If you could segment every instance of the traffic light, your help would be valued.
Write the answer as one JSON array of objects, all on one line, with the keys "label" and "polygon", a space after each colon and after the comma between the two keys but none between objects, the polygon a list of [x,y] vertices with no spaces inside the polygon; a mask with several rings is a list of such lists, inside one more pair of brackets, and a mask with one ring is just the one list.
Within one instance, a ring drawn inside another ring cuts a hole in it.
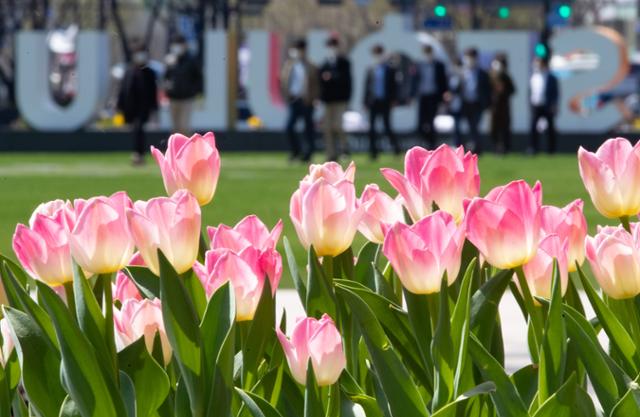
[{"label": "traffic light", "polygon": [[566,4],[562,4],[558,6],[557,10],[558,14],[561,18],[566,20],[570,18],[572,14],[572,9],[570,5]]},{"label": "traffic light", "polygon": [[447,16],[447,7],[442,4],[437,4],[434,8],[434,14],[436,17],[443,18]]},{"label": "traffic light", "polygon": [[534,51],[536,56],[541,58],[545,58],[547,56],[548,52],[547,47],[544,43],[540,42],[539,42],[535,45],[535,49]]},{"label": "traffic light", "polygon": [[509,7],[505,6],[503,6],[498,9],[498,17],[501,19],[508,19],[510,16],[510,11]]}]

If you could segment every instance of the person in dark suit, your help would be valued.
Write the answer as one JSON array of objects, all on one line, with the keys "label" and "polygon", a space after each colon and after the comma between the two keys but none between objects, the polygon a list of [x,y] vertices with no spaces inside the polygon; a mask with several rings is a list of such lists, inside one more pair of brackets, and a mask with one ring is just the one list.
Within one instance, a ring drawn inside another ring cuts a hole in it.
[{"label": "person in dark suit", "polygon": [[445,66],[441,61],[436,59],[431,45],[425,45],[423,49],[425,59],[417,63],[415,82],[415,91],[418,98],[418,131],[424,139],[428,148],[435,148],[436,136],[434,122],[439,106],[442,102],[448,87],[448,83]]},{"label": "person in dark suit", "polygon": [[320,99],[324,103],[325,111],[323,123],[326,154],[328,160],[337,160],[340,155],[349,153],[347,139],[342,124],[343,116],[347,109],[348,103],[351,97],[352,89],[351,66],[350,62],[340,50],[340,43],[337,36],[332,36],[327,40],[326,45],[329,51],[329,55],[319,69],[320,77]]},{"label": "person in dark suit", "polygon": [[515,88],[511,77],[508,72],[508,63],[506,54],[501,53],[496,55],[493,61],[490,75],[492,87],[491,116],[491,134],[494,144],[494,148],[497,153],[505,154],[509,152],[511,143],[511,98],[515,92]]},{"label": "person in dark suit", "polygon": [[467,149],[478,154],[482,153],[482,142],[480,137],[478,128],[484,112],[489,106],[491,98],[491,88],[488,73],[480,67],[478,61],[478,51],[474,48],[470,48],[465,51],[463,58],[462,89],[462,117],[466,120],[469,130],[469,137],[466,144]]},{"label": "person in dark suit", "polygon": [[389,65],[385,58],[384,49],[382,45],[375,45],[371,51],[376,64],[367,69],[365,81],[365,91],[364,104],[369,112],[369,127],[370,155],[372,159],[376,159],[378,155],[376,123],[378,118],[382,118],[386,135],[388,136],[396,156],[402,152],[397,138],[392,129],[391,122],[391,111],[395,101],[397,89],[396,72],[394,68]]},{"label": "person in dark suit", "polygon": [[539,140],[538,123],[543,117],[546,121],[547,125],[548,147],[548,153],[554,153],[556,150],[556,141],[555,118],[557,112],[560,93],[557,77],[550,72],[548,59],[537,57],[534,61],[534,69],[530,81],[531,124],[529,153],[534,154],[539,151]]},{"label": "person in dark suit", "polygon": [[122,113],[126,123],[131,126],[134,138],[134,152],[132,156],[133,165],[140,165],[144,163],[144,156],[147,151],[145,129],[145,125],[151,116],[158,109],[156,73],[147,66],[148,60],[148,54],[142,43],[133,47],[132,61],[126,71],[121,84],[118,96],[117,107]]}]

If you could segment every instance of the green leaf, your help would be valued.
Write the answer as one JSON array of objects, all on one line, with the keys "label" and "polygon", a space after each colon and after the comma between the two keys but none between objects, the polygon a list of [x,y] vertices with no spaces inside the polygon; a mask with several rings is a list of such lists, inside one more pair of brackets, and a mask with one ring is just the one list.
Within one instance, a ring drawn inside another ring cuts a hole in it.
[{"label": "green leaf", "polygon": [[539,385],[538,400],[541,405],[549,399],[554,392],[559,389],[562,384],[566,363],[567,341],[565,326],[562,316],[562,298],[560,278],[558,269],[557,260],[554,260],[552,279],[552,295],[545,327],[543,335],[539,366]]},{"label": "green leaf", "polygon": [[234,323],[236,314],[233,289],[228,281],[215,291],[208,303],[206,311],[200,326],[200,330],[203,337],[202,342],[203,356],[205,363],[204,367],[207,381],[212,382],[215,369],[215,365],[219,354],[225,339]]},{"label": "green leaf", "polygon": [[[319,318],[325,313],[329,315],[332,319],[337,320],[337,312],[335,300],[335,295],[333,291],[331,281],[333,277],[327,277],[323,270],[313,247],[310,247],[308,254],[309,275],[306,304],[306,310],[307,316],[312,317]],[[327,260],[331,262],[332,258]]]},{"label": "green leaf", "polygon": [[490,348],[498,312],[499,303],[508,285],[512,278],[512,271],[506,270],[500,272],[486,282],[476,291],[472,297],[470,310],[471,326],[472,331],[485,348]]},{"label": "green leaf", "polygon": [[368,395],[357,383],[351,374],[345,369],[340,376],[339,384],[342,391],[351,401],[360,405],[363,409],[367,417],[384,417],[376,401],[376,399]]},{"label": "green leaf", "polygon": [[264,355],[268,343],[273,341],[275,337],[275,302],[269,280],[265,278],[265,283],[257,309],[254,318],[251,322],[247,340],[250,341],[243,346],[243,371],[255,376],[257,372],[258,366]]},{"label": "green leaf", "polygon": [[235,390],[238,394],[248,409],[253,417],[282,417],[282,415],[268,402],[259,396],[250,392],[243,390],[239,388],[235,388]]},{"label": "green leaf", "polygon": [[283,239],[283,244],[287,261],[294,285],[297,291],[302,304],[306,310],[307,291],[306,284],[303,280],[299,272],[298,265],[296,261],[295,255],[292,249],[289,241],[286,235]]},{"label": "green leaf", "polygon": [[324,408],[313,370],[310,360],[307,367],[306,387],[305,392],[304,417],[324,417]]},{"label": "green leaf", "polygon": [[13,275],[21,287],[21,288],[26,289],[29,278],[25,271],[16,263],[4,255],[0,254],[0,261],[6,264],[6,266]]},{"label": "green leaf", "polygon": [[631,385],[631,387],[614,406],[610,413],[610,417],[640,417],[640,400],[639,402],[640,389],[638,386],[638,377]]},{"label": "green leaf", "polygon": [[448,287],[447,277],[445,272],[441,285],[438,302],[439,306],[438,321],[432,345],[432,353],[435,370],[435,387],[434,391],[432,411],[436,411],[447,403],[453,398],[453,388],[456,356],[454,346],[452,342],[451,334],[449,304]]},{"label": "green leaf", "polygon": [[631,375],[638,375],[640,367],[640,356],[636,345],[624,326],[623,326],[609,307],[599,296],[589,280],[586,277],[580,267],[578,267],[578,274],[584,290],[595,312],[598,319],[609,339],[611,348],[615,349],[618,354],[623,361],[623,368]]},{"label": "green leaf", "polygon": [[491,393],[496,391],[496,386],[493,382],[489,381],[488,382],[484,382],[473,388],[463,393],[454,400],[433,414],[432,417],[458,417],[458,409],[461,404],[469,399],[477,396]]},{"label": "green leaf", "polygon": [[469,351],[475,364],[485,380],[489,380],[494,382],[496,386],[496,390],[490,394],[494,405],[495,405],[498,416],[503,417],[528,417],[528,412],[516,388],[507,375],[502,367],[489,353],[475,335],[470,335],[469,342]]},{"label": "green leaf", "polygon": [[334,268],[334,274],[332,278],[339,277],[341,278],[353,280],[354,276],[354,255],[350,246],[349,248],[337,256],[333,258]]},{"label": "green leaf", "polygon": [[22,377],[23,385],[29,397],[31,405],[44,417],[57,417],[61,405],[66,395],[60,383],[60,357],[58,352],[52,349],[41,329],[30,316],[5,305],[3,308],[4,314],[8,319],[13,339],[17,341],[15,347],[22,370]]},{"label": "green leaf", "polygon": [[[232,400],[234,385],[233,379],[234,367],[235,341],[235,326],[232,321],[229,327],[220,347],[216,360],[210,394],[208,395],[209,400],[207,416],[212,417],[230,417],[232,412]],[[227,327],[227,323],[218,329],[221,330]],[[231,307],[235,308],[232,302]]]},{"label": "green leaf", "polygon": [[136,400],[136,396],[135,387],[132,380],[125,372],[119,370],[119,383],[120,393],[123,401],[125,405],[126,412],[126,416],[131,417],[136,417],[136,407],[137,409]]},{"label": "green leaf", "polygon": [[181,275],[183,282],[192,301],[199,318],[202,318],[205,312],[207,305],[207,300],[204,288],[201,282],[192,269]]},{"label": "green leaf", "polygon": [[562,386],[540,406],[540,408],[535,412],[534,417],[571,417],[575,416],[586,417],[595,417],[595,410],[592,402],[589,396],[577,384],[575,374],[572,374]]},{"label": "green leaf", "polygon": [[127,266],[124,271],[133,281],[143,297],[152,299],[153,298],[160,298],[160,280],[149,268],[141,266]]},{"label": "green leaf", "polygon": [[81,413],[76,404],[68,395],[64,400],[63,404],[60,408],[59,417],[82,417]]},{"label": "green leaf", "polygon": [[120,370],[129,376],[135,389],[136,417],[151,417],[163,403],[169,393],[169,379],[163,368],[154,360],[148,352],[145,345],[144,336],[118,353],[118,362]]},{"label": "green leaf", "polygon": [[358,254],[356,264],[354,268],[353,280],[362,284],[373,290],[375,289],[373,279],[376,258],[381,246],[378,244],[371,242],[367,242],[361,249]]},{"label": "green leaf", "polygon": [[467,364],[469,328],[470,322],[470,313],[471,291],[473,278],[477,264],[477,259],[473,258],[470,262],[462,278],[462,282],[457,300],[451,320],[451,335],[452,345],[457,348],[457,357],[455,365],[454,386],[453,396],[457,396],[462,388],[463,373]]},{"label": "green leaf", "polygon": [[191,411],[196,416],[203,416],[205,407],[203,392],[204,385],[203,374],[203,366],[201,358],[201,348],[202,344],[200,330],[198,326],[199,321],[197,313],[186,289],[179,276],[159,249],[158,254],[160,269],[160,290],[164,323],[168,339],[171,345],[189,398]]},{"label": "green leaf", "polygon": [[390,407],[391,413],[394,417],[413,416],[417,417],[421,416],[426,417],[428,413],[426,407],[416,386],[413,382],[406,368],[398,356],[373,312],[361,298],[353,292],[343,287],[337,287],[340,295],[349,306],[360,327],[371,358],[371,361],[376,372],[376,377],[382,388]]},{"label": "green leaf", "polygon": [[[83,416],[100,417],[118,417],[126,415],[123,404],[117,389],[112,380],[104,378],[91,344],[74,321],[70,313],[58,295],[44,283],[36,282],[39,295],[53,322],[61,352],[63,379],[69,394],[74,401]],[[95,399],[100,399],[98,404]]]},{"label": "green leaf", "polygon": [[538,366],[531,364],[518,370],[512,374],[510,378],[517,390],[520,397],[527,408],[532,402],[537,393],[538,387]]}]

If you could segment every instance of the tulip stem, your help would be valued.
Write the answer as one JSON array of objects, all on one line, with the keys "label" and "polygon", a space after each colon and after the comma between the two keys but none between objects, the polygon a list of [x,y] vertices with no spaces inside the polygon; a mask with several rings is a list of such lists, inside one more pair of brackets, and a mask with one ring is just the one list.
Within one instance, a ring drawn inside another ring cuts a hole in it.
[{"label": "tulip stem", "polygon": [[109,274],[99,274],[97,283],[102,286],[103,299],[102,300],[102,308],[105,319],[105,340],[112,359],[112,366],[114,370],[114,375],[118,375],[117,357],[115,343],[114,327],[113,312],[112,273],[107,273]]},{"label": "tulip stem", "polygon": [[[514,268],[522,294],[526,309],[529,315],[529,320],[532,326],[535,343],[535,349],[539,351],[539,349],[543,336],[543,321],[540,309],[536,307],[527,282],[522,266]],[[538,357],[538,352],[533,352],[533,357]]]},{"label": "tulip stem", "polygon": [[630,222],[629,216],[621,216],[620,219],[621,223],[627,232],[631,233]]},{"label": "tulip stem", "polygon": [[[249,333],[251,325],[254,321],[241,321],[236,323],[239,329],[241,350],[244,356],[247,350],[249,341]],[[243,362],[241,377],[242,378],[241,382],[243,389],[251,389],[253,371],[246,366],[246,362]]]},{"label": "tulip stem", "polygon": [[73,281],[69,281],[69,282],[64,283],[64,287],[66,298],[68,308],[71,313],[73,317],[73,318],[77,320],[77,316],[75,302],[75,297],[73,289]]},{"label": "tulip stem", "polygon": [[323,257],[322,267],[326,277],[329,284],[332,285],[334,276],[333,277],[334,271],[334,257],[329,255],[327,255]]}]

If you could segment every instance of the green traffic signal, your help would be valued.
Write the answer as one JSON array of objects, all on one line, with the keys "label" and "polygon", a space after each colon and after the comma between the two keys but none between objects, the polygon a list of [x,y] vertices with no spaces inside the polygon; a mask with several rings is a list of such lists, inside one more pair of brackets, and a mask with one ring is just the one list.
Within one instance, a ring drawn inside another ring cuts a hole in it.
[{"label": "green traffic signal", "polygon": [[509,18],[510,14],[510,10],[509,7],[503,6],[498,9],[498,15],[500,19],[505,19]]},{"label": "green traffic signal", "polygon": [[445,17],[447,14],[447,9],[444,5],[440,4],[439,4],[434,7],[434,12],[435,16],[440,17]]},{"label": "green traffic signal", "polygon": [[542,58],[546,57],[547,53],[547,49],[545,45],[544,44],[539,42],[539,43],[536,44],[535,49],[535,55]]},{"label": "green traffic signal", "polygon": [[558,7],[558,13],[560,17],[564,19],[568,19],[571,17],[572,11],[571,6],[567,5],[568,4],[563,4]]}]

